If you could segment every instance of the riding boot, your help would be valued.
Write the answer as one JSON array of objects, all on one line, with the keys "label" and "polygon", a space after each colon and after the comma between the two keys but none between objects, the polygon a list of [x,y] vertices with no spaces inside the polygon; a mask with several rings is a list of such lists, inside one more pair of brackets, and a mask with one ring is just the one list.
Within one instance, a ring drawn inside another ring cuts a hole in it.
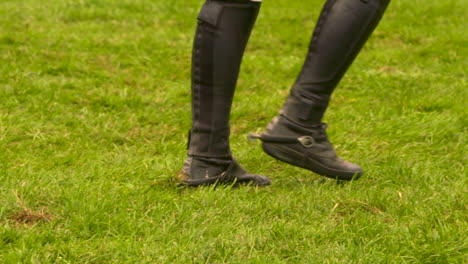
[{"label": "riding boot", "polygon": [[338,157],[332,145],[328,140],[325,131],[326,125],[321,121],[329,102],[332,93],[355,58],[381,19],[390,0],[328,0],[324,6],[314,31],[308,53],[302,69],[279,115],[269,124],[265,133],[253,136],[263,141],[262,146],[266,153],[284,162],[310,170],[318,174],[341,180],[358,179],[362,174],[362,169],[357,165],[343,160]]},{"label": "riding boot", "polygon": [[269,179],[260,175],[254,175],[247,172],[233,159],[229,145],[229,136],[230,132],[229,121],[231,106],[243,55],[246,45],[260,8],[260,3],[246,0],[208,0],[203,6],[198,17],[198,24],[195,37],[192,59],[192,126],[189,133],[188,156],[183,168],[180,179],[183,184],[195,186],[220,182],[251,182],[255,185],[266,185],[270,183]]}]

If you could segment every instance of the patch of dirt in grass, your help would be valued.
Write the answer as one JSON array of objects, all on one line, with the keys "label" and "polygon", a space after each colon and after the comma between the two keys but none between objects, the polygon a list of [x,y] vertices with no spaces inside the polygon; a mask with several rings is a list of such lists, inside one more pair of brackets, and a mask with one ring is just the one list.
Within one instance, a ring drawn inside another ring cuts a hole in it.
[{"label": "patch of dirt in grass", "polygon": [[44,212],[44,209],[41,209],[41,211],[37,212],[32,211],[26,208],[10,216],[10,219],[17,223],[21,224],[32,225],[40,223],[49,222],[52,220],[52,216]]},{"label": "patch of dirt in grass", "polygon": [[18,193],[15,193],[17,200],[18,205],[22,208],[17,212],[12,214],[9,218],[14,222],[19,224],[32,225],[49,222],[52,220],[52,216],[50,214],[46,213],[46,208],[41,208],[40,211],[34,211],[26,207],[22,199],[21,198]]}]

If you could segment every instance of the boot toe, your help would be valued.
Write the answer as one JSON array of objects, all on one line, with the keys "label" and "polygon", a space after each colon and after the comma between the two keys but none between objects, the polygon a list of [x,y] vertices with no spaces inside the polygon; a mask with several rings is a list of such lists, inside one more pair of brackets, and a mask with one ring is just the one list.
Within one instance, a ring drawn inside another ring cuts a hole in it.
[{"label": "boot toe", "polygon": [[[363,172],[363,169],[358,165],[347,161],[343,161],[343,169],[342,167],[343,174],[341,177],[342,180],[354,180],[358,179],[362,176]],[[337,178],[340,179],[340,177]]]},{"label": "boot toe", "polygon": [[252,185],[257,186],[266,186],[271,185],[271,180],[267,177],[262,175],[248,174],[244,174],[246,175],[241,175],[235,176],[235,178],[236,182],[241,183],[252,183]]},{"label": "boot toe", "polygon": [[356,164],[340,159],[342,158],[326,159],[318,159],[309,156],[306,160],[307,160],[303,167],[313,172],[326,177],[339,180],[343,180],[348,181],[357,179],[361,177],[363,173],[362,168]]}]

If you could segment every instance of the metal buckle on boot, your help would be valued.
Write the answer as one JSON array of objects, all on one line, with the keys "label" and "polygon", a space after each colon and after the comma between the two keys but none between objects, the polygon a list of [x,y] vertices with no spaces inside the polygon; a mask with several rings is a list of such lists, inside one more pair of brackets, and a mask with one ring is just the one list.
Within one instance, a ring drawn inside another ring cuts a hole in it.
[{"label": "metal buckle on boot", "polygon": [[308,148],[313,146],[316,142],[315,142],[314,138],[313,138],[309,136],[304,136],[302,137],[301,137],[297,139],[303,146]]}]

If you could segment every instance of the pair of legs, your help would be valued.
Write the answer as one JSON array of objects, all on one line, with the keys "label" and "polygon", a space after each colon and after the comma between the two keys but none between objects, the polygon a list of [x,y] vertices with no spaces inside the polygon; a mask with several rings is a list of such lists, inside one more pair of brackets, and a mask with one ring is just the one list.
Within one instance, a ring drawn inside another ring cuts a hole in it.
[{"label": "pair of legs", "polygon": [[[321,175],[342,180],[349,180],[362,176],[362,170],[358,165],[339,159],[325,132],[326,125],[321,121],[329,102],[332,93],[343,76],[380,20],[390,0],[327,0],[323,8],[316,26],[303,67],[282,109],[269,125],[264,133],[251,136],[262,141],[262,148],[269,155],[284,162],[310,170]],[[193,49],[192,66],[192,127],[189,134],[188,157],[184,165],[182,176],[183,183],[193,186],[218,182],[251,182],[256,185],[267,185],[271,183],[267,177],[248,173],[232,157],[229,145],[229,119],[232,101],[243,54],[261,5],[260,0],[207,0],[200,11]]]}]

